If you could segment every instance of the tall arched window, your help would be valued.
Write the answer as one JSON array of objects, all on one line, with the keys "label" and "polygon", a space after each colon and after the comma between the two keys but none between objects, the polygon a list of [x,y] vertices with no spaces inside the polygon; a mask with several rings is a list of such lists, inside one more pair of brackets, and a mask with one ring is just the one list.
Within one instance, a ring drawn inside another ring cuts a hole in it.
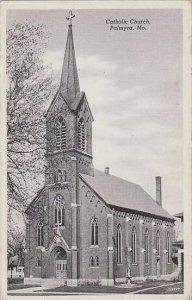
[{"label": "tall arched window", "polygon": [[37,225],[37,248],[39,246],[43,246],[43,223],[41,220]]},{"label": "tall arched window", "polygon": [[56,148],[57,150],[61,150],[66,148],[66,126],[64,121],[62,117],[60,116],[56,125]]},{"label": "tall arched window", "polygon": [[120,225],[118,225],[117,232],[117,263],[120,264],[122,263],[122,230]]},{"label": "tall arched window", "polygon": [[36,257],[36,265],[37,267],[41,266],[41,261],[39,257]]},{"label": "tall arched window", "polygon": [[64,226],[65,224],[65,211],[64,200],[62,196],[61,195],[57,195],[54,202],[55,218],[55,225],[58,226]]},{"label": "tall arched window", "polygon": [[60,183],[62,182],[62,176],[63,178],[62,171],[60,170],[58,170],[57,175],[57,182]]},{"label": "tall arched window", "polygon": [[160,233],[158,229],[156,239],[156,244],[157,256],[160,256]]},{"label": "tall arched window", "polygon": [[170,235],[168,231],[167,233],[166,243],[167,257],[167,262],[170,263],[170,253],[171,255],[170,250]]},{"label": "tall arched window", "polygon": [[91,223],[91,245],[98,245],[98,227],[97,220],[94,218]]},{"label": "tall arched window", "polygon": [[149,263],[149,232],[147,228],[145,231],[145,247],[144,245],[145,251],[145,263]]},{"label": "tall arched window", "polygon": [[132,232],[132,263],[136,263],[136,229],[137,228],[133,227]]},{"label": "tall arched window", "polygon": [[78,146],[79,150],[86,151],[86,129],[84,119],[83,121],[82,117],[78,123]]},{"label": "tall arched window", "polygon": [[67,173],[64,169],[63,174],[63,180],[64,182],[67,181]]}]

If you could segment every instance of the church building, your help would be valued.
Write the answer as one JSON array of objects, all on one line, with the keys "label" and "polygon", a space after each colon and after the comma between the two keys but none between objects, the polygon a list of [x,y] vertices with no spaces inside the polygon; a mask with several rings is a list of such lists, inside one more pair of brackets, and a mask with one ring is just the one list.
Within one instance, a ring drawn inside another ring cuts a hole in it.
[{"label": "church building", "polygon": [[60,83],[58,90],[46,114],[46,129],[45,184],[30,204],[26,210],[27,221],[26,232],[25,284],[44,283],[52,283],[74,285],[90,283],[106,285],[112,285],[117,282],[124,282],[129,275],[132,279],[163,278],[174,271],[171,255],[171,247],[174,236],[174,218],[162,207],[161,194],[161,176],[156,177],[156,201],[137,184],[130,182],[118,177],[111,175],[107,167],[103,172],[93,168],[92,145],[92,128],[93,116],[85,92],[80,91],[79,81],[76,63],[72,27],[72,13],[69,19],[68,33]]}]

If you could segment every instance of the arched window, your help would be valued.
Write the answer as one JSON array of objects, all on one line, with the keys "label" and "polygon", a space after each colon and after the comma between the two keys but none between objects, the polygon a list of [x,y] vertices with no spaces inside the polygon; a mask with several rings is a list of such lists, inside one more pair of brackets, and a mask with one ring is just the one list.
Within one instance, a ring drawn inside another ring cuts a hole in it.
[{"label": "arched window", "polygon": [[57,195],[54,202],[55,216],[55,225],[58,226],[64,226],[65,224],[65,211],[64,200],[62,196],[61,195]]},{"label": "arched window", "polygon": [[59,260],[66,260],[67,259],[67,255],[65,250],[59,246],[57,247],[56,247],[55,251],[54,249],[56,259]]},{"label": "arched window", "polygon": [[58,170],[57,175],[57,181],[58,183],[62,182],[62,171],[60,170]]},{"label": "arched window", "polygon": [[157,256],[160,256],[160,233],[158,229],[156,239],[156,244]]},{"label": "arched window", "polygon": [[91,223],[91,245],[98,245],[98,227],[97,220],[94,218]]},{"label": "arched window", "polygon": [[170,235],[168,231],[167,234],[166,243],[167,257],[167,262],[170,263]]},{"label": "arched window", "polygon": [[64,121],[62,117],[60,116],[56,125],[56,148],[57,150],[61,150],[66,148],[66,126]]},{"label": "arched window", "polygon": [[147,263],[148,265],[149,261],[149,232],[147,228],[145,231],[145,247],[144,245],[145,251],[145,263]]},{"label": "arched window", "polygon": [[36,257],[36,265],[37,267],[41,266],[41,261],[39,257]]},{"label": "arched window", "polygon": [[83,119],[80,119],[79,123],[78,124],[78,146],[79,150],[86,151],[86,129],[85,124]]},{"label": "arched window", "polygon": [[120,264],[122,263],[122,232],[121,227],[122,226],[118,225],[117,232],[117,263]]},{"label": "arched window", "polygon": [[57,177],[57,173],[55,171],[54,174],[54,183],[57,183],[58,179]]},{"label": "arched window", "polygon": [[67,173],[64,169],[63,174],[63,180],[64,182],[67,181]]},{"label": "arched window", "polygon": [[67,179],[67,173],[64,169],[63,173],[62,170],[57,170],[54,174],[54,183],[58,183],[65,182]]},{"label": "arched window", "polygon": [[95,261],[95,265],[98,266],[99,266],[99,258],[100,257],[96,256]]},{"label": "arched window", "polygon": [[136,263],[136,231],[135,227],[133,227],[132,232],[132,262],[133,264]]},{"label": "arched window", "polygon": [[40,221],[37,226],[37,248],[39,246],[43,246],[43,223]]},{"label": "arched window", "polygon": [[90,266],[93,267],[94,265],[94,259],[91,255],[90,260]]}]

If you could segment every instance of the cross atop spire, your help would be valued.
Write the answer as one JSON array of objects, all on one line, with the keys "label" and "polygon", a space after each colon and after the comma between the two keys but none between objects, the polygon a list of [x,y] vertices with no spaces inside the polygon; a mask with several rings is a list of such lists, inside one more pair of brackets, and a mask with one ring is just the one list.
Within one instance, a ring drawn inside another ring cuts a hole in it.
[{"label": "cross atop spire", "polygon": [[72,26],[72,18],[76,17],[74,16],[76,15],[72,13],[72,10],[69,11],[69,16],[66,17],[66,18],[69,22],[69,26]]}]

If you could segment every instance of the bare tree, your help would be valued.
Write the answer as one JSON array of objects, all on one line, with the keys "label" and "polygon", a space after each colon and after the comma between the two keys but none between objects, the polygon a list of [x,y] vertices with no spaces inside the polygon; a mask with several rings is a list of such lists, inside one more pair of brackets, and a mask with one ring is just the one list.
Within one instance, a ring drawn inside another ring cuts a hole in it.
[{"label": "bare tree", "polygon": [[43,158],[45,149],[45,122],[43,115],[46,104],[54,89],[51,72],[44,66],[43,59],[44,52],[48,39],[48,34],[44,25],[35,26],[29,23],[17,24],[12,25],[7,32],[7,75],[8,79],[7,90],[7,174],[8,196],[8,202],[9,208],[13,208],[19,211],[23,212],[26,206],[31,198],[43,184],[42,179],[44,168]]},{"label": "bare tree", "polygon": [[17,229],[19,228],[13,229],[14,228],[9,228],[8,233],[8,243],[7,260],[8,258],[7,266],[9,267],[11,260],[13,257],[17,256],[17,265],[23,265],[24,261],[24,257],[25,253],[24,251],[25,247],[25,236],[23,232],[23,231]]}]

